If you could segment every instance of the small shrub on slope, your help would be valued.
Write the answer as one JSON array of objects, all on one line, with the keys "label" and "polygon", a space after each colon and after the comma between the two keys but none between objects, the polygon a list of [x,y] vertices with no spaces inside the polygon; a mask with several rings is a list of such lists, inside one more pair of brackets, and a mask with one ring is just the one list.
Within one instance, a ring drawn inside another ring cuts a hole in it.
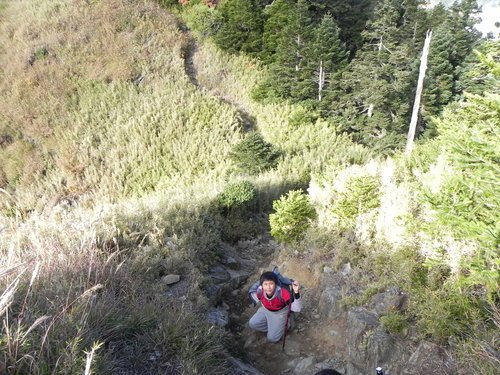
[{"label": "small shrub on slope", "polygon": [[361,214],[369,210],[380,206],[380,184],[377,178],[373,177],[359,177],[351,179],[348,184],[345,191],[339,193],[332,208],[332,212],[339,218],[340,222],[345,225],[349,225],[353,224],[357,217]]},{"label": "small shrub on slope", "polygon": [[260,134],[256,132],[252,132],[245,137],[242,141],[235,146],[230,154],[230,157],[239,170],[252,174],[257,174],[261,172],[272,168],[276,166],[279,153],[272,145],[264,140]]},{"label": "small shrub on slope", "polygon": [[253,184],[247,181],[238,182],[230,184],[225,188],[223,192],[219,194],[218,199],[218,203],[223,207],[228,209],[241,207],[249,203],[256,198],[256,192],[255,188]]},{"label": "small shrub on slope", "polygon": [[293,190],[273,203],[273,208],[276,212],[270,215],[271,234],[280,241],[287,243],[296,242],[303,238],[306,231],[310,226],[312,220],[316,218],[316,212],[308,197],[301,190]]}]

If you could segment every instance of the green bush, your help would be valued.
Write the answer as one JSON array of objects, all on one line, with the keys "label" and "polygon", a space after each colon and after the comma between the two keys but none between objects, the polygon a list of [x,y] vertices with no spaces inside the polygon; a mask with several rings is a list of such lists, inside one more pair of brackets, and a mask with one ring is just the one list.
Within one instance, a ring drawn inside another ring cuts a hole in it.
[{"label": "green bush", "polygon": [[305,232],[310,226],[312,220],[316,218],[317,214],[313,206],[310,202],[308,197],[300,190],[293,190],[273,203],[273,208],[276,212],[270,215],[271,234],[278,240],[287,243],[296,242],[303,238]]},{"label": "green bush", "polygon": [[217,200],[219,205],[227,209],[231,209],[244,206],[248,204],[256,198],[257,193],[254,185],[248,181],[243,181],[230,184],[218,195]]},{"label": "green bush", "polygon": [[412,292],[413,300],[410,304],[410,311],[417,317],[417,326],[419,333],[425,337],[429,337],[441,344],[446,342],[450,336],[465,337],[473,328],[476,323],[482,320],[480,311],[470,299],[449,285],[445,285],[442,289],[433,291],[427,288],[419,291],[415,290]]},{"label": "green bush", "polygon": [[339,218],[341,222],[347,225],[353,224],[358,215],[367,211],[368,210],[376,208],[380,206],[380,183],[376,177],[358,177],[350,180],[345,191],[341,192],[334,203],[331,211]]},{"label": "green bush", "polygon": [[408,327],[408,323],[404,315],[399,312],[391,312],[386,315],[381,317],[380,320],[384,329],[389,333],[394,334],[403,334],[407,327]]},{"label": "green bush", "polygon": [[276,166],[279,153],[274,146],[264,140],[260,134],[256,132],[251,132],[239,143],[234,147],[230,154],[230,158],[239,170],[252,174],[257,174],[261,172],[272,168]]},{"label": "green bush", "polygon": [[188,7],[184,7],[183,14],[183,18],[191,30],[192,30],[198,35],[205,37],[214,35],[222,22],[221,16],[217,9],[209,7],[203,3],[190,3]]}]

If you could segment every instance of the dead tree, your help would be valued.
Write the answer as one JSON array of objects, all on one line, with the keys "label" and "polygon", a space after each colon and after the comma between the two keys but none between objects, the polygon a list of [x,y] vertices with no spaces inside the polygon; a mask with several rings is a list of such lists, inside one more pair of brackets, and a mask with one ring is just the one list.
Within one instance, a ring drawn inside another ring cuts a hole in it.
[{"label": "dead tree", "polygon": [[413,148],[413,145],[420,106],[420,102],[421,96],[423,89],[423,83],[427,66],[427,61],[431,38],[432,36],[432,30],[427,31],[427,32],[422,54],[420,66],[418,82],[412,114],[407,140],[406,148],[405,152],[407,156],[410,154]]}]

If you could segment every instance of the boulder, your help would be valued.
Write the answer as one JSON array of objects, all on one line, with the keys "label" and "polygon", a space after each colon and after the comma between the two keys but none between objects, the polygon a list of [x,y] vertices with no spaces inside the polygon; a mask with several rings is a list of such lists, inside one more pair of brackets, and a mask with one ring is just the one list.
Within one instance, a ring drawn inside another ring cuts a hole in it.
[{"label": "boulder", "polygon": [[231,369],[229,373],[233,375],[265,375],[249,364],[242,361],[233,357],[231,357],[228,361],[231,367]]},{"label": "boulder", "polygon": [[422,341],[420,343],[407,362],[403,364],[401,374],[404,375],[431,374],[436,374],[449,375],[457,373],[457,369],[452,357],[441,347],[430,342]]},{"label": "boulder", "polygon": [[209,275],[212,280],[215,284],[220,284],[229,281],[231,277],[229,273],[223,266],[219,265],[212,267],[209,271]]},{"label": "boulder", "polygon": [[340,317],[344,312],[340,302],[343,296],[340,287],[335,287],[331,286],[325,288],[321,294],[319,301],[319,310],[321,317],[326,318],[331,318],[335,319]]},{"label": "boulder", "polygon": [[207,320],[209,323],[223,327],[227,326],[229,322],[229,316],[227,311],[221,308],[212,308],[208,310],[207,315]]},{"label": "boulder", "polygon": [[292,375],[302,375],[307,373],[309,369],[311,369],[313,366],[317,361],[315,357],[314,356],[310,356],[303,359],[298,363],[293,371]]},{"label": "boulder", "polygon": [[180,281],[180,275],[170,274],[162,277],[162,282],[163,282],[168,285],[174,284]]},{"label": "boulder", "polygon": [[407,295],[402,292],[397,288],[389,288],[388,290],[382,293],[379,293],[372,297],[372,299],[370,307],[374,309],[379,315],[384,315],[391,311],[401,311],[406,309],[408,301]]},{"label": "boulder", "polygon": [[241,267],[240,263],[233,257],[231,256],[226,256],[222,261],[222,263],[226,266],[231,269],[236,270],[240,269]]}]

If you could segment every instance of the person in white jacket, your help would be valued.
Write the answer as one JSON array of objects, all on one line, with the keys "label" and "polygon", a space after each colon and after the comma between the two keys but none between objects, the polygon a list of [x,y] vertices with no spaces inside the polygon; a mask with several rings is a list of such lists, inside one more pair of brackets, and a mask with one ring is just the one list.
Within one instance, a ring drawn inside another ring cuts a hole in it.
[{"label": "person in white jacket", "polygon": [[267,332],[267,341],[274,343],[279,342],[285,332],[285,328],[289,322],[289,316],[290,312],[299,312],[302,307],[302,302],[300,294],[300,285],[297,281],[293,281],[292,285],[293,299],[290,292],[286,288],[278,286],[278,276],[273,272],[264,272],[261,276],[259,282],[260,284],[256,291],[250,294],[252,298],[256,303],[261,302],[261,306],[249,321],[249,326],[253,329],[262,332]]}]

